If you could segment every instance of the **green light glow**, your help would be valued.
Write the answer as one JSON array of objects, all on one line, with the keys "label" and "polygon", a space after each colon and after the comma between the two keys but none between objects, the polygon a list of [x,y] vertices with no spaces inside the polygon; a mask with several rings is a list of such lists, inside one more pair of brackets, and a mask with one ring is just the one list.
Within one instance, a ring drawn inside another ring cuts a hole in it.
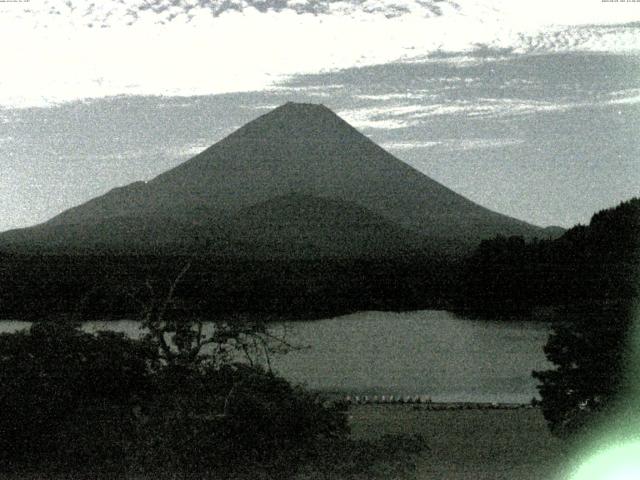
[{"label": "green light glow", "polygon": [[640,442],[636,442],[610,448],[597,454],[581,465],[579,469],[570,477],[570,480],[636,480],[640,479]]},{"label": "green light glow", "polygon": [[640,383],[637,376],[640,371],[640,302],[636,301],[633,316],[634,320],[631,333],[629,337],[628,354],[626,365],[626,384],[619,403],[619,409],[602,425],[594,433],[591,440],[587,442],[591,447],[584,448],[578,458],[583,459],[568,478],[572,480],[640,480],[640,412],[637,408],[640,398]]}]

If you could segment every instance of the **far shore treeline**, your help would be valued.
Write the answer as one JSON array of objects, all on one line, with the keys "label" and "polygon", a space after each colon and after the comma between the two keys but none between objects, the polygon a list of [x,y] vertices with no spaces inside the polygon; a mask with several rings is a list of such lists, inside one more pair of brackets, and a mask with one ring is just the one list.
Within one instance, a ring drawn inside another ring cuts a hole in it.
[{"label": "far shore treeline", "polygon": [[553,312],[567,305],[629,301],[638,295],[638,284],[634,281],[639,270],[640,199],[634,198],[615,207],[596,213],[588,226],[575,226],[556,239],[535,239],[528,241],[518,236],[501,236],[483,241],[472,254],[445,257],[418,250],[376,257],[354,258],[236,258],[201,252],[188,255],[76,252],[0,251],[0,318],[29,320],[72,315],[77,320],[133,318],[139,313],[139,306],[164,290],[188,262],[190,267],[176,288],[176,303],[184,315],[204,318],[211,316],[254,315],[264,319],[306,319],[333,316],[361,310],[449,309],[466,316],[553,319]]},{"label": "far shore treeline", "polygon": [[412,310],[426,308],[447,309],[455,283],[455,263],[417,255],[387,259],[249,260],[198,254],[192,256],[100,254],[0,254],[0,318],[27,320],[68,316],[81,320],[134,318],[149,297],[163,292],[186,264],[191,265],[176,289],[176,303],[185,316],[200,317],[246,315],[269,319],[309,319],[326,317],[362,310]]},{"label": "far shore treeline", "polygon": [[600,211],[594,214],[588,226],[578,225],[568,230],[559,239],[525,241],[519,237],[508,238],[500,236],[492,240],[483,241],[473,255],[464,261],[456,298],[452,300],[458,312],[485,317],[526,316],[537,311],[553,312],[568,307],[624,303],[628,304],[638,297],[640,266],[640,198],[634,198],[613,208]]}]

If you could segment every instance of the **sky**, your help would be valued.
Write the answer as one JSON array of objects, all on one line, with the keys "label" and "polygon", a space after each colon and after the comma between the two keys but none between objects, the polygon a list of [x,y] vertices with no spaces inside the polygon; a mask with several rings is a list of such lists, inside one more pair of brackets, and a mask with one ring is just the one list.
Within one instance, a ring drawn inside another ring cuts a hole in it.
[{"label": "sky", "polygon": [[558,0],[349,0],[141,0],[65,1],[0,1],[0,231],[36,224],[115,187],[150,178],[181,163],[250,120],[287,101],[323,103],[390,152],[432,178],[483,206],[541,226],[585,224],[593,213],[640,194],[640,1]]}]

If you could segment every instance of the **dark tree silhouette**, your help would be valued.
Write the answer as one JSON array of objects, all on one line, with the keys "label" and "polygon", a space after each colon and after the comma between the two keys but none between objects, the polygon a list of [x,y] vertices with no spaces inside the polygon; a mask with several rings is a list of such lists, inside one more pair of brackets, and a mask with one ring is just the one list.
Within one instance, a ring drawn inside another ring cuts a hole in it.
[{"label": "dark tree silhouette", "polygon": [[455,310],[464,314],[486,316],[522,316],[542,307],[553,309],[567,305],[578,305],[586,302],[609,303],[635,298],[638,294],[638,284],[633,281],[640,265],[640,198],[634,198],[614,208],[595,213],[589,226],[578,225],[570,229],[558,239],[537,240],[527,243],[520,237],[507,238],[499,236],[492,240],[483,241],[475,253],[464,264],[458,292],[454,297]]},{"label": "dark tree silhouette", "polygon": [[573,272],[573,277],[563,279],[565,291],[572,293],[557,310],[556,317],[562,321],[556,324],[545,348],[546,357],[556,366],[553,370],[532,373],[540,381],[541,407],[552,431],[560,435],[580,433],[604,414],[608,414],[622,399],[629,362],[630,334],[638,297],[637,276],[640,270],[640,199],[634,199],[615,208],[596,213],[589,226],[571,229],[549,249],[554,255],[554,263],[567,266],[567,271]]},{"label": "dark tree silhouette", "polygon": [[582,432],[604,414],[608,414],[621,398],[624,389],[630,350],[630,328],[633,317],[633,310],[629,304],[621,302],[609,305],[588,305],[567,309],[563,312],[566,322],[555,325],[544,350],[547,357],[555,366],[553,370],[533,372],[533,376],[541,382],[538,388],[542,399],[539,403],[552,432],[560,436],[568,436]]},{"label": "dark tree silhouette", "polygon": [[297,452],[329,438],[344,439],[348,431],[344,405],[324,402],[319,396],[292,385],[255,361],[257,355],[266,355],[290,345],[260,321],[204,322],[199,318],[186,316],[174,294],[190,267],[188,263],[168,285],[167,290],[151,296],[141,312],[147,334],[137,341],[115,333],[88,334],[82,331],[79,323],[59,320],[33,324],[28,330],[0,336],[0,473],[16,467],[46,471],[81,472],[85,478],[95,478],[97,470],[119,478],[125,471],[157,474],[167,470],[200,477],[203,472],[214,472],[216,477],[227,478],[235,471],[277,461],[281,457],[294,459]]}]

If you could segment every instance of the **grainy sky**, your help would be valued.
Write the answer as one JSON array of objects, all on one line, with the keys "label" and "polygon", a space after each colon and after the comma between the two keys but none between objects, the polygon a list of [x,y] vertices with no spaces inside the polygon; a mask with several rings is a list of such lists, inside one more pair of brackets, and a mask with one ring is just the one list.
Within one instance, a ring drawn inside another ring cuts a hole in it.
[{"label": "grainy sky", "polygon": [[228,0],[32,1],[24,3],[0,2],[0,230],[31,225],[122,184],[148,179],[183,161],[251,119],[288,100],[324,103],[386,149],[431,177],[484,206],[539,225],[586,223],[593,212],[640,194],[640,2],[604,2],[600,0],[468,0],[464,1],[408,0],[325,1],[309,0]]}]

